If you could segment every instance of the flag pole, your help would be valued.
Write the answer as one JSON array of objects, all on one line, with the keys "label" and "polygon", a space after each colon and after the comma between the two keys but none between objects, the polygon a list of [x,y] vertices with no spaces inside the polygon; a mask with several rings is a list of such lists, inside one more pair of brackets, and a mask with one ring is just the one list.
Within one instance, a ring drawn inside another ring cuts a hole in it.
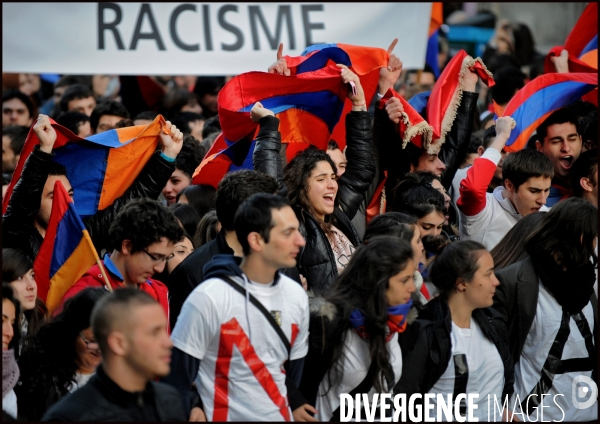
[{"label": "flag pole", "polygon": [[84,236],[89,243],[93,252],[96,262],[100,269],[101,273],[108,291],[113,293],[113,289],[108,279],[106,271],[101,261],[93,244],[89,235],[88,231],[83,231]]}]

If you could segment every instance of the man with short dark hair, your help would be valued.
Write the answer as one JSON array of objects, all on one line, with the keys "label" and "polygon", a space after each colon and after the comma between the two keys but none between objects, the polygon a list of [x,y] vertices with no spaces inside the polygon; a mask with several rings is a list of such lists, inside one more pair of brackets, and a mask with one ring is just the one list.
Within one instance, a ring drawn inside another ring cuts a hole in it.
[{"label": "man with short dark hair", "polygon": [[292,414],[295,422],[313,418],[307,412],[315,413],[314,408],[305,403],[297,388],[301,376],[304,358],[308,350],[308,296],[301,286],[277,270],[296,266],[296,258],[306,243],[299,231],[299,222],[287,199],[271,194],[256,194],[247,199],[238,209],[234,223],[235,231],[243,251],[243,258],[237,258],[232,255],[219,255],[206,265],[206,281],[197,287],[186,300],[172,335],[174,346],[173,371],[166,381],[178,388],[185,399],[190,399],[194,380],[202,402],[198,405],[186,403],[185,408],[193,407],[191,416],[201,420],[216,421],[292,421]]},{"label": "man with short dark hair", "polygon": [[206,120],[201,114],[193,112],[186,111],[184,112],[178,112],[173,115],[172,122],[180,128],[185,135],[189,134],[193,136],[199,142],[201,142],[203,138],[202,136],[204,125]]},{"label": "man with short dark hair", "polygon": [[572,165],[578,158],[582,150],[582,139],[579,128],[579,122],[576,115],[567,108],[562,108],[552,113],[537,129],[537,134],[536,149],[540,151],[549,159],[553,166],[554,170],[554,175],[550,192],[547,202],[547,206],[551,207],[559,201],[570,197],[572,194],[569,176]]},{"label": "man with short dark hair", "polygon": [[500,117],[496,122],[496,136],[490,147],[474,163],[467,171],[467,177],[460,182],[460,197],[457,203],[460,213],[460,235],[462,240],[472,240],[482,243],[489,251],[500,241],[518,220],[531,213],[547,209],[545,205],[554,173],[550,161],[541,153],[531,149],[527,149],[508,155],[504,160],[502,171],[503,186],[496,187],[492,193],[487,193],[487,188],[495,173],[501,157],[501,152],[510,136],[513,119],[509,117]]},{"label": "man with short dark hair", "polygon": [[57,123],[63,126],[71,131],[80,137],[85,138],[91,136],[92,134],[89,116],[85,114],[75,111],[69,111],[61,114],[56,120]]},{"label": "man with short dark hair", "polygon": [[573,165],[570,176],[572,189],[574,197],[578,197],[588,201],[598,208],[598,149],[593,149],[583,152],[578,159]]},{"label": "man with short dark hair", "polygon": [[24,145],[29,129],[28,127],[16,125],[11,125],[2,128],[2,173],[12,174],[18,163],[22,149]]},{"label": "man with short dark hair", "polygon": [[99,300],[92,311],[91,324],[95,340],[99,345],[103,360],[88,383],[62,399],[50,408],[44,416],[42,421],[108,421],[159,422],[187,421],[178,392],[167,385],[152,380],[169,375],[172,343],[167,332],[167,318],[158,303],[145,293],[135,290],[125,288],[114,292]]},{"label": "man with short dark hair", "polygon": [[60,101],[60,107],[62,112],[76,111],[84,114],[91,117],[92,112],[96,106],[96,101],[91,90],[88,86],[81,84],[75,84],[66,89]]},{"label": "man with short dark hair", "polygon": [[30,127],[33,121],[34,109],[34,104],[28,96],[16,89],[8,89],[3,92],[2,103],[2,128],[11,125],[17,125]]},{"label": "man with short dark hair", "polygon": [[268,193],[273,194],[278,191],[278,185],[274,178],[262,173],[251,170],[243,170],[226,174],[219,183],[216,193],[215,206],[217,216],[222,228],[215,239],[194,251],[169,275],[168,285],[171,289],[170,307],[171,311],[170,319],[172,328],[174,327],[183,304],[188,295],[205,279],[203,269],[205,264],[218,254],[233,254],[239,257],[243,255],[242,248],[238,240],[233,226],[235,213],[242,202],[252,195],[258,193]]},{"label": "man with short dark hair", "polygon": [[107,100],[98,104],[93,110],[90,117],[90,121],[93,133],[97,134],[112,129],[116,128],[116,124],[123,119],[130,119],[130,115],[126,108],[120,102],[112,100]]},{"label": "man with short dark hair", "polygon": [[97,264],[91,267],[63,296],[63,302],[87,287],[102,287],[106,285],[104,277],[108,280],[112,289],[119,289],[123,287],[137,288],[148,293],[162,305],[168,318],[169,314],[168,299],[168,288],[158,280],[151,279],[153,275],[163,272],[165,265],[173,256],[174,245],[183,238],[184,232],[175,216],[164,206],[156,200],[144,199],[131,200],[118,214],[109,229],[109,236],[113,249],[111,254],[106,254],[102,263],[107,272],[106,276],[102,275],[102,271]]},{"label": "man with short dark hair", "polygon": [[341,177],[344,173],[346,169],[347,165],[347,160],[345,154],[339,147],[338,143],[333,139],[329,141],[328,146],[326,153],[330,156],[336,166],[337,170],[337,178]]}]

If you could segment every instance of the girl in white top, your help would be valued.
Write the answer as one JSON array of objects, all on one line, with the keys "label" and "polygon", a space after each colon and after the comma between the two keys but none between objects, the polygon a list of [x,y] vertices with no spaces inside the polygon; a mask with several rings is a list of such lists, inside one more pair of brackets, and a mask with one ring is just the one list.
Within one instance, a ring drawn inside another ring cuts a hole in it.
[{"label": "girl in white top", "polygon": [[[436,406],[429,414],[437,420],[461,420],[472,416],[480,421],[498,421],[509,418],[509,411],[496,410],[494,400],[500,405],[513,391],[513,367],[508,347],[506,329],[498,313],[490,308],[496,288],[500,284],[494,274],[494,262],[489,252],[479,243],[471,241],[459,241],[447,245],[437,256],[430,268],[430,278],[439,291],[439,296],[429,301],[420,313],[415,325],[411,326],[411,333],[415,334],[416,341],[410,352],[405,352],[405,371],[400,382],[396,387],[396,393],[406,393],[407,397],[415,393],[434,395],[430,403]],[[461,418],[455,416],[454,402],[460,395],[478,395],[474,400],[475,408],[468,414],[466,401],[459,404]],[[452,416],[439,415],[437,402],[441,393],[445,403],[451,400]]]},{"label": "girl in white top", "polygon": [[[402,372],[402,355],[397,335],[406,328],[407,314],[412,304],[411,295],[415,290],[413,250],[408,243],[395,237],[382,236],[373,238],[358,248],[326,297],[311,299],[311,313],[309,351],[306,359],[300,390],[308,403],[316,408],[315,418],[321,421],[340,420],[340,395],[350,393],[360,386],[360,393],[368,394],[371,402],[375,393],[391,393]],[[366,418],[363,410],[361,420]]]}]

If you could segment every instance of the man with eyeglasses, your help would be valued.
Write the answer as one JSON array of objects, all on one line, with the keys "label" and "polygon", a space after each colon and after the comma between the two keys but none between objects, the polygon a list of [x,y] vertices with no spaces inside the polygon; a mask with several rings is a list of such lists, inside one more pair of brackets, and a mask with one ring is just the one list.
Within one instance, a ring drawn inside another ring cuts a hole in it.
[{"label": "man with eyeglasses", "polygon": [[160,202],[148,199],[138,199],[127,204],[116,217],[109,229],[109,238],[112,244],[113,250],[111,254],[106,254],[102,262],[103,267],[106,271],[106,276],[97,264],[90,268],[64,295],[63,302],[85,288],[90,287],[106,287],[105,276],[113,290],[125,287],[136,288],[146,292],[159,302],[165,311],[167,317],[169,316],[168,293],[167,286],[157,280],[152,279],[153,275],[163,271],[167,263],[173,256],[174,245],[184,237],[184,233],[175,216],[164,206]]}]

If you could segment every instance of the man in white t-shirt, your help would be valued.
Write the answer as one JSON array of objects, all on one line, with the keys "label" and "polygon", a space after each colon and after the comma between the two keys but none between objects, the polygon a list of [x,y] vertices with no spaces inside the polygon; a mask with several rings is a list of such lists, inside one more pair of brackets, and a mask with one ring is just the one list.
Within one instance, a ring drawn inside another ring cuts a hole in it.
[{"label": "man in white t-shirt", "polygon": [[[280,268],[290,268],[296,266],[296,257],[305,243],[298,229],[299,223],[286,198],[270,194],[256,194],[247,199],[239,208],[235,216],[234,227],[244,255],[242,259],[229,255],[217,255],[204,268],[205,281],[194,290],[185,301],[172,335],[174,350],[171,375],[164,381],[177,387],[183,395],[185,408],[191,409],[191,420],[228,421],[273,421],[314,420],[307,412],[316,413],[310,405],[299,404],[297,385],[301,376],[304,358],[307,353],[309,311],[307,294],[299,284],[279,272]],[[199,397],[194,395],[191,382],[195,382]]]}]

